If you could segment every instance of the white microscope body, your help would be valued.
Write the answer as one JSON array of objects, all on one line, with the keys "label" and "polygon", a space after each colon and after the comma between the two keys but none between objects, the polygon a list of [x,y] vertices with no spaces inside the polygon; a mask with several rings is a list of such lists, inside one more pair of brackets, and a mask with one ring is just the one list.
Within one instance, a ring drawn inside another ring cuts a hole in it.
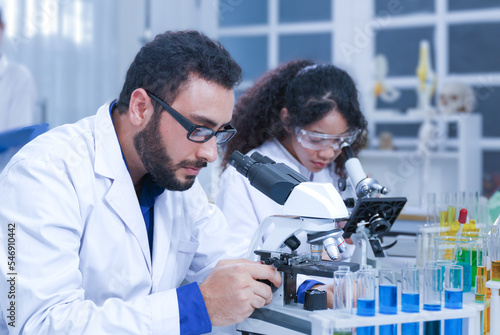
[{"label": "white microscope body", "polygon": [[[287,239],[292,236],[301,231],[305,231],[311,233],[328,231],[337,229],[335,219],[344,219],[348,217],[349,213],[341,197],[332,184],[325,183],[303,182],[293,188],[282,209],[283,216],[271,216],[265,219],[253,237],[250,246],[248,258],[253,259],[254,251],[259,249],[277,251],[281,249]],[[262,242],[266,233],[273,227],[272,233]]]},{"label": "white microscope body", "polygon": [[[272,304],[256,310],[252,315],[236,327],[244,334],[296,334],[311,333],[311,316],[320,311],[305,310],[302,304],[297,303],[297,275],[307,275],[331,278],[340,265],[349,266],[352,272],[359,270],[359,263],[337,262],[322,260],[323,249],[332,260],[338,260],[345,249],[344,235],[348,228],[354,241],[362,240],[359,244],[364,254],[363,258],[365,263],[368,242],[373,247],[372,240],[377,239],[377,234],[388,231],[405,202],[406,198],[379,199],[375,195],[388,193],[386,189],[373,179],[367,178],[348,145],[342,149],[349,158],[346,165],[359,200],[353,210],[349,211],[339,193],[332,184],[311,182],[284,164],[275,162],[257,152],[248,157],[236,151],[229,157],[229,163],[248,179],[252,185],[276,202],[283,205],[282,214],[266,218],[252,238],[248,255],[248,259],[257,260],[272,265],[282,274],[282,285],[278,288],[271,286],[274,291]],[[310,252],[300,254],[296,252],[300,242],[296,235],[303,232],[307,233],[307,242],[310,247]],[[385,213],[387,206],[393,206],[395,199],[401,208]],[[347,221],[344,230],[338,227],[338,221]]]},{"label": "white microscope body", "polygon": [[[345,242],[342,236],[343,230],[337,227],[336,219],[345,219],[349,214],[342,198],[332,184],[309,182],[303,182],[293,188],[282,209],[283,215],[271,216],[266,218],[252,238],[248,255],[250,260],[263,260],[262,254],[255,253],[261,250],[268,251],[269,259],[279,260],[279,264],[291,266],[293,270],[282,272],[283,284],[275,290],[271,306],[284,306],[295,301],[297,288],[296,283],[298,274],[306,274],[322,276],[332,278],[334,269],[338,266],[333,262],[334,268],[324,266],[321,270],[312,271],[310,267],[320,266],[326,262],[321,260],[323,248],[333,261],[341,258],[339,253],[345,251]],[[306,232],[310,246],[311,252],[300,254],[288,254],[284,251],[288,248],[294,250],[293,242],[298,246],[296,236],[302,232]],[[270,231],[264,241],[264,236]],[[274,264],[279,271],[280,267]]]}]

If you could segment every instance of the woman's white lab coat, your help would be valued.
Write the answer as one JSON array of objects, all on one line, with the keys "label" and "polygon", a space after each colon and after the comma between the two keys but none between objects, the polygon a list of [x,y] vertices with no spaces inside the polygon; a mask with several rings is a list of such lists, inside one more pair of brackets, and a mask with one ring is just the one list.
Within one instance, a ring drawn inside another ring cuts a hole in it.
[{"label": "woman's white lab coat", "polygon": [[[232,232],[245,238],[245,250],[248,249],[251,238],[265,218],[272,215],[282,215],[282,206],[275,202],[251,185],[247,178],[238,172],[233,167],[228,166],[221,176],[219,183],[219,189],[215,204],[220,207],[226,218]],[[269,157],[278,163],[284,163],[307,178],[311,179],[311,172],[295,159],[277,140],[273,139],[264,143],[260,147],[250,151],[248,155],[256,151],[264,155]],[[334,186],[337,187],[339,177],[333,171],[334,165],[332,164],[319,172],[314,173],[313,180],[315,182],[333,183]],[[346,261],[351,258],[354,247],[349,246],[347,251],[342,255],[342,259]]]},{"label": "woman's white lab coat", "polygon": [[[15,224],[15,266],[12,270],[7,267],[6,247],[0,248],[0,303],[5,314],[11,300],[7,297],[9,273],[15,273],[15,327],[9,327],[10,334],[179,334],[179,319],[176,289],[184,279],[190,282],[203,280],[219,259],[233,257],[228,251],[238,241],[228,235],[225,219],[219,210],[207,202],[206,195],[197,181],[191,189],[184,192],[166,191],[157,198],[154,208],[154,229],[153,262],[151,262],[147,233],[132,181],[125,164],[109,113],[109,104],[100,108],[96,116],[86,118],[72,125],[62,126],[39,137],[20,151],[10,162],[0,177],[0,233],[3,243],[8,239],[8,224]],[[4,321],[11,322],[5,315]]]}]

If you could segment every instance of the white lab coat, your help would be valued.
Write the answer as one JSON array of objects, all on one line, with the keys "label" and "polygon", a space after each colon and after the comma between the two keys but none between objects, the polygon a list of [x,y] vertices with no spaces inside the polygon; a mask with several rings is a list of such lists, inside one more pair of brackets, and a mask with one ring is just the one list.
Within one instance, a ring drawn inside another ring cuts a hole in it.
[{"label": "white lab coat", "polygon": [[[219,191],[216,200],[216,205],[220,207],[226,218],[232,232],[245,238],[245,249],[241,251],[245,253],[249,246],[252,237],[266,217],[273,215],[282,215],[282,206],[275,202],[251,185],[247,178],[238,172],[233,167],[228,166],[221,176],[219,183]],[[311,180],[311,172],[293,157],[277,140],[273,139],[264,143],[259,147],[249,152],[249,156],[255,151],[269,157],[278,163],[284,163],[307,178]],[[334,172],[334,163],[319,172],[314,173],[313,180],[315,182],[332,183],[337,188],[339,178]],[[342,255],[342,260],[348,261],[352,255],[354,248],[352,245],[348,245],[347,250]],[[305,244],[303,240],[300,251],[307,251],[303,248]]]},{"label": "white lab coat", "polygon": [[5,55],[0,55],[0,132],[16,128],[32,125],[36,122],[35,117],[37,93],[34,81],[32,76],[28,69],[23,65],[9,62]]},{"label": "white lab coat", "polygon": [[[153,262],[151,263],[147,232],[130,175],[127,170],[109,112],[109,104],[99,108],[97,115],[83,119],[75,124],[58,127],[38,137],[17,153],[0,176],[0,234],[6,242],[8,222],[16,223],[16,328],[8,327],[11,334],[179,334],[179,316],[176,289],[184,280],[201,282],[220,258],[232,258],[230,251],[239,241],[227,233],[226,221],[219,209],[208,203],[206,196],[198,182],[189,190],[182,192],[166,191],[156,199],[154,210],[155,223],[154,228]],[[12,271],[7,268],[6,247],[1,247],[0,255],[0,306],[8,306],[6,275]]]}]

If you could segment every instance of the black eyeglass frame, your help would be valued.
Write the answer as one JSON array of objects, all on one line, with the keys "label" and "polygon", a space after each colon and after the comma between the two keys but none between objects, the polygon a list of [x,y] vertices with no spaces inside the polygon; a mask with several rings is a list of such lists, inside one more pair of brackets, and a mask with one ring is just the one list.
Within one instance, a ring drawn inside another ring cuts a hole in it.
[{"label": "black eyeglass frame", "polygon": [[[197,143],[203,143],[208,141],[214,136],[220,133],[229,133],[230,135],[222,141],[216,144],[222,144],[226,143],[235,135],[237,131],[231,124],[227,124],[224,129],[225,130],[215,131],[207,127],[202,126],[194,124],[173,108],[155,95],[149,92],[146,93],[156,101],[187,131],[187,140]],[[212,134],[206,136],[209,136],[203,140],[195,140],[190,138],[191,134],[197,129],[203,129],[208,131]]]}]

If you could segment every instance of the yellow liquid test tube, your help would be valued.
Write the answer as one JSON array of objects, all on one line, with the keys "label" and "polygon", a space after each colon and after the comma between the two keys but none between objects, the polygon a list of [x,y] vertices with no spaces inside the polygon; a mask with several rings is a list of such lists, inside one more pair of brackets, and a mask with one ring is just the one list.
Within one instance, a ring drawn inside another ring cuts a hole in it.
[{"label": "yellow liquid test tube", "polygon": [[447,209],[448,217],[448,226],[452,226],[455,221],[455,207],[451,206],[448,206],[448,211]]},{"label": "yellow liquid test tube", "polygon": [[[491,315],[490,314],[490,306],[489,306],[491,295],[491,290],[490,288],[486,288],[486,295],[487,305],[485,311],[485,318],[486,330],[485,334],[488,334],[490,330]],[[486,278],[488,282],[490,280],[491,270],[486,270]]]},{"label": "yellow liquid test tube", "polygon": [[495,260],[497,261],[492,261],[491,279],[494,281],[500,281],[500,260]]},{"label": "yellow liquid test tube", "polygon": [[[487,281],[491,280],[491,270],[488,270],[487,269],[486,274]],[[491,296],[491,289],[489,288],[488,287],[486,292],[487,300],[489,300]]]}]

